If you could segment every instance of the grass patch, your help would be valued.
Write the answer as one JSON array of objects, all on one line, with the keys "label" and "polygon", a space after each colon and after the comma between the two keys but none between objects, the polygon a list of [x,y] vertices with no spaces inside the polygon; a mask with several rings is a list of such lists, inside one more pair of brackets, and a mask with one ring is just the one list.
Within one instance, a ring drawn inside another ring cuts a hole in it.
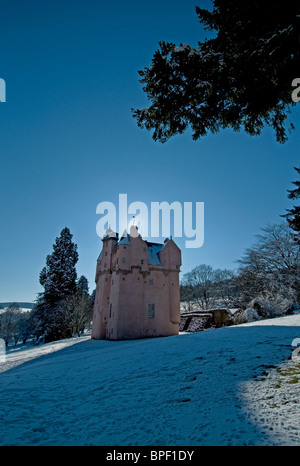
[{"label": "grass patch", "polygon": [[285,376],[300,375],[300,366],[296,365],[294,365],[287,369],[282,369],[278,368],[277,371],[280,375]]},{"label": "grass patch", "polygon": [[299,378],[295,376],[295,377],[290,378],[292,379],[287,380],[287,383],[291,384],[295,384],[299,382]]},{"label": "grass patch", "polygon": [[277,368],[277,373],[279,374],[280,378],[277,384],[274,388],[278,389],[281,388],[283,383],[294,384],[295,384],[299,383],[300,377],[300,365],[296,364],[293,365],[286,369]]}]

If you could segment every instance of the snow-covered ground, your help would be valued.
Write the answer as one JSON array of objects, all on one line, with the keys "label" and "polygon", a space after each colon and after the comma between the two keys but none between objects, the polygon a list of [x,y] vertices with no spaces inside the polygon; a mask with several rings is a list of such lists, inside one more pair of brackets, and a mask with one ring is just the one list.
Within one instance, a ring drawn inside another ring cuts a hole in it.
[{"label": "snow-covered ground", "polygon": [[91,340],[89,336],[34,347],[30,346],[13,348],[8,352],[5,363],[0,364],[0,445],[68,445],[143,446],[250,445],[300,445],[300,413],[299,394],[300,364],[291,360],[293,339],[300,338],[300,314],[250,324],[164,338],[114,342]]}]

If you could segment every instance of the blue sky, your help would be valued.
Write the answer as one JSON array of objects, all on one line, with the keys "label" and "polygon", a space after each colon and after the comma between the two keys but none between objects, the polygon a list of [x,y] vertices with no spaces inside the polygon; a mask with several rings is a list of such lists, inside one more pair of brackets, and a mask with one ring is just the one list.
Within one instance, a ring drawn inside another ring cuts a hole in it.
[{"label": "blue sky", "polygon": [[280,217],[291,204],[286,195],[296,174],[293,167],[300,165],[299,148],[300,103],[293,109],[297,129],[285,145],[276,144],[272,130],[265,130],[260,137],[252,138],[242,133],[227,131],[193,142],[189,133],[176,137],[164,144],[154,142],[149,132],[139,129],[131,114],[131,108],[144,108],[147,103],[137,71],[149,65],[160,40],[196,44],[205,36],[194,10],[195,5],[209,7],[210,1],[151,0],[140,2],[134,0],[109,2],[89,0],[40,2],[31,0],[26,2],[13,0],[1,6],[2,23],[0,32],[1,54],[0,77],[5,79],[7,88],[6,103],[0,103],[0,184],[1,198],[0,253],[0,301],[33,301],[41,290],[39,275],[56,237],[65,226],[69,227],[79,251],[78,275],[86,275],[93,290],[96,261],[102,243],[96,232],[96,207],[102,200],[117,203],[119,193],[128,193],[128,202],[141,201],[147,204],[156,201],[205,202],[205,239],[203,247],[196,249],[184,249],[184,239],[176,241],[182,249],[182,274],[203,263],[222,268],[236,269],[236,262],[266,224],[280,222]]}]

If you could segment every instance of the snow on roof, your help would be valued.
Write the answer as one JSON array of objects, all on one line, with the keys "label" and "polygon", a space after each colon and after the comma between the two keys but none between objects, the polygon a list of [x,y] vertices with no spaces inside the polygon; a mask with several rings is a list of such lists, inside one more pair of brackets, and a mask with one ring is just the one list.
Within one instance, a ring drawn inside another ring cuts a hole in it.
[{"label": "snow on roof", "polygon": [[109,227],[106,231],[104,235],[103,234],[103,239],[112,238],[113,238],[117,237],[117,233],[115,232]]},{"label": "snow on roof", "polygon": [[119,241],[118,244],[121,245],[130,245],[130,236],[128,233],[127,235],[122,237]]},{"label": "snow on roof", "polygon": [[148,248],[148,260],[149,264],[156,265],[162,265],[158,253],[163,249],[164,245],[162,244],[155,243],[151,243],[147,242]]}]

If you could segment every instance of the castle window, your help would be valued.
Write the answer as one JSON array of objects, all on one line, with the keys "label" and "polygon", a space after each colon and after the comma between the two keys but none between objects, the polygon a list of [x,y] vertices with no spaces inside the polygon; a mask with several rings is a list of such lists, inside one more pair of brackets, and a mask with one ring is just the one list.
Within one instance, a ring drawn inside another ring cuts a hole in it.
[{"label": "castle window", "polygon": [[105,279],[105,282],[107,282],[108,278],[107,280],[107,276]]},{"label": "castle window", "polygon": [[122,261],[122,263],[126,263],[126,258],[123,258]]},{"label": "castle window", "polygon": [[146,247],[145,248],[144,246],[143,251],[146,252]]},{"label": "castle window", "polygon": [[126,246],[124,246],[123,249],[126,249]]},{"label": "castle window", "polygon": [[118,257],[116,263],[118,264]]},{"label": "castle window", "polygon": [[110,308],[109,317],[111,317],[112,305],[112,303],[110,303]]},{"label": "castle window", "polygon": [[107,256],[107,252],[105,252],[105,256]]},{"label": "castle window", "polygon": [[144,260],[142,258],[141,263],[142,264],[144,264]]},{"label": "castle window", "polygon": [[150,318],[154,318],[155,316],[155,305],[153,304],[148,304],[148,317]]},{"label": "castle window", "polygon": [[124,281],[125,281],[125,278],[121,279]]},{"label": "castle window", "polygon": [[151,279],[149,281],[149,285],[153,285],[154,281],[155,280]]},{"label": "castle window", "polygon": [[104,264],[104,268],[106,268],[107,264],[105,262]]}]

